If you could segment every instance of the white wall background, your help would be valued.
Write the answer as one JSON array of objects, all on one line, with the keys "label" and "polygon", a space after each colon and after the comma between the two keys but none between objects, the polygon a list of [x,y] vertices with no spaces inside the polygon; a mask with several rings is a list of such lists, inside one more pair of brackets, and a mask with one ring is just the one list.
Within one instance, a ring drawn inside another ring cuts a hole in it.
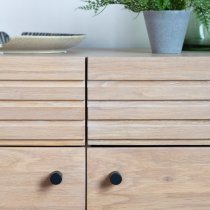
[{"label": "white wall background", "polygon": [[141,47],[145,48],[149,47],[149,43],[144,22],[142,14],[135,18],[136,14],[125,10],[120,6],[116,5],[108,8],[101,14],[99,16],[93,17],[94,16],[93,12],[88,12],[74,9],[83,4],[82,0],[0,0],[0,31],[4,31],[9,33],[9,35],[14,35],[19,34],[24,31],[43,32],[77,33],[84,33],[88,35],[86,40],[79,47],[102,48],[137,48]]}]

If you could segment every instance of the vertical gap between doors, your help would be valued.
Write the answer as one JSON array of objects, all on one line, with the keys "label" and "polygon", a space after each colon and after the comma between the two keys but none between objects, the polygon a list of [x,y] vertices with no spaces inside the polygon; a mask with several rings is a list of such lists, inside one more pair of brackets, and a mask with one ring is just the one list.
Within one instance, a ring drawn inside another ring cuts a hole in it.
[{"label": "vertical gap between doors", "polygon": [[85,209],[87,210],[88,208],[87,194],[88,192],[87,188],[88,188],[87,169],[88,171],[87,162],[87,154],[88,138],[88,59],[86,56],[85,61]]}]

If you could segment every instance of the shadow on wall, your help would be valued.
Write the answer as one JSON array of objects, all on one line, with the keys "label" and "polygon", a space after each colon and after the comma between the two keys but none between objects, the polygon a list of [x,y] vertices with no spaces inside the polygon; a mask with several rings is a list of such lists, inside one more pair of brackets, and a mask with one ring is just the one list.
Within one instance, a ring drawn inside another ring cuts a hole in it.
[{"label": "shadow on wall", "polygon": [[120,6],[116,6],[109,7],[101,14],[94,17],[94,13],[75,9],[83,2],[79,0],[35,0],[21,0],[17,1],[11,0],[1,2],[0,25],[0,30],[8,32],[11,36],[19,34],[24,31],[43,32],[75,33],[84,33],[88,35],[86,40],[79,47],[104,48],[145,48],[149,47],[149,42],[143,17],[141,13],[136,19],[136,14],[125,10]]}]

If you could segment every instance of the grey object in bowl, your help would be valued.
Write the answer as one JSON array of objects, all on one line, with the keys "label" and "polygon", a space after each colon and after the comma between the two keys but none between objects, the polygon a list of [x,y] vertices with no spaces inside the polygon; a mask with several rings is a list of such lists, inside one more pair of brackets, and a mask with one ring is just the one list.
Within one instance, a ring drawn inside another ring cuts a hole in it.
[{"label": "grey object in bowl", "polygon": [[144,14],[145,22],[146,24],[149,37],[152,50],[153,53],[170,54],[180,54],[182,50],[183,45],[190,17],[191,11],[192,10],[181,10],[179,11],[145,11]]},{"label": "grey object in bowl", "polygon": [[8,34],[4,32],[0,32],[0,45],[3,45],[10,41],[10,38]]}]

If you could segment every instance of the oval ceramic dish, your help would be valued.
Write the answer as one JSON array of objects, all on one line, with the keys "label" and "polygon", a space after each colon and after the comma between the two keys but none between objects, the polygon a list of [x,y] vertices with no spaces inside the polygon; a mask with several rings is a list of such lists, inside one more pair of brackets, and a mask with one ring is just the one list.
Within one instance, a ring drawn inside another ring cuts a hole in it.
[{"label": "oval ceramic dish", "polygon": [[20,36],[13,37],[9,37],[6,33],[2,32],[0,32],[0,52],[5,53],[56,53],[67,52],[70,48],[75,46],[79,44],[86,36],[87,35],[81,34],[63,34],[35,33],[24,33]]}]

